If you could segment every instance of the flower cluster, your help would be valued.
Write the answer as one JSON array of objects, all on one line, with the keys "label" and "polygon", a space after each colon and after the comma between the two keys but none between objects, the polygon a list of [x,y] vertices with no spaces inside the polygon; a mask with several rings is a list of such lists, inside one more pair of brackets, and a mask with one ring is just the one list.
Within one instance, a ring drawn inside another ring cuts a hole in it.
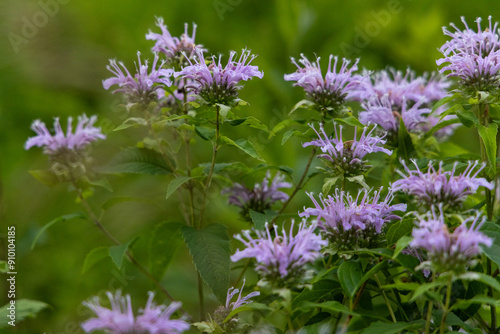
[{"label": "flower cluster", "polygon": [[249,189],[245,186],[239,183],[234,183],[233,187],[224,189],[222,190],[221,194],[229,194],[228,200],[230,204],[237,206],[241,208],[241,214],[245,219],[250,221],[249,210],[253,210],[262,213],[270,209],[274,203],[279,201],[284,202],[290,197],[279,189],[284,188],[291,188],[292,186],[289,182],[284,182],[285,176],[278,172],[270,184],[269,183],[271,176],[269,170],[261,183],[256,183],[253,189]]},{"label": "flower cluster", "polygon": [[153,52],[159,52],[165,55],[167,65],[172,68],[179,69],[183,66],[189,65],[186,58],[192,59],[196,48],[202,48],[202,45],[197,45],[195,42],[196,28],[196,24],[193,24],[193,29],[191,37],[188,33],[188,25],[186,22],[184,32],[180,38],[172,36],[164,23],[163,18],[157,18],[156,25],[161,29],[161,34],[150,32],[146,35],[146,39],[155,41],[155,45],[152,49]]},{"label": "flower cluster", "polygon": [[154,295],[151,291],[145,308],[139,311],[140,315],[134,318],[129,294],[123,298],[119,290],[114,296],[109,292],[106,293],[109,299],[111,305],[111,309],[101,306],[98,297],[94,297],[92,300],[82,303],[95,313],[96,317],[85,321],[81,326],[86,333],[89,333],[98,330],[105,330],[115,334],[143,333],[154,334],[171,334],[182,333],[189,329],[190,325],[182,319],[170,319],[173,313],[182,306],[180,302],[173,302],[167,307],[164,305],[157,306],[153,301]]},{"label": "flower cluster", "polygon": [[184,67],[181,71],[175,72],[174,77],[184,76],[182,77],[193,80],[192,85],[186,87],[198,95],[211,104],[220,104],[231,105],[238,96],[238,91],[241,87],[238,84],[242,81],[246,81],[256,77],[261,79],[263,76],[263,72],[258,70],[258,67],[249,64],[257,57],[251,54],[249,50],[243,50],[238,60],[235,58],[236,52],[231,50],[228,61],[225,67],[222,64],[220,55],[217,61],[216,56],[212,56],[211,62],[208,66],[202,49],[196,49],[196,56],[192,59],[187,59],[189,65]]},{"label": "flower cluster", "polygon": [[244,244],[246,248],[240,251],[239,249],[231,257],[231,261],[236,262],[243,258],[255,258],[257,262],[257,270],[262,277],[268,282],[281,286],[291,286],[304,278],[306,272],[304,267],[307,263],[311,263],[319,257],[321,248],[327,245],[327,242],[313,232],[316,227],[315,223],[306,226],[306,219],[299,224],[298,232],[293,236],[294,221],[293,220],[289,231],[282,229],[282,235],[280,235],[276,225],[273,225],[274,238],[270,235],[272,234],[268,224],[266,224],[266,231],[254,230],[257,238],[253,238],[249,230],[243,231],[241,235],[235,235],[235,238]]},{"label": "flower cluster", "polygon": [[354,246],[363,247],[371,247],[376,246],[378,237],[382,230],[384,224],[391,221],[400,219],[400,216],[396,215],[393,211],[406,211],[406,204],[399,204],[391,205],[394,196],[391,190],[382,202],[380,199],[381,189],[373,192],[373,196],[370,196],[371,190],[361,189],[355,199],[348,193],[337,189],[335,195],[324,198],[321,193],[319,197],[321,204],[314,198],[313,194],[308,194],[315,207],[305,209],[299,216],[304,217],[317,217],[319,227],[334,246],[344,249],[350,249]]},{"label": "flower cluster", "polygon": [[476,18],[477,28],[477,32],[470,28],[467,24],[464,17],[461,18],[465,26],[465,30],[461,30],[453,24],[450,25],[456,30],[454,32],[447,30],[445,26],[443,29],[444,34],[452,38],[440,48],[443,58],[437,60],[437,65],[446,64],[439,71],[442,73],[449,71],[448,77],[459,77],[461,86],[464,90],[469,92],[486,91],[493,89],[498,89],[500,82],[500,38],[498,30],[498,23],[492,24],[492,19],[490,15],[489,19],[489,25],[486,29],[482,30],[481,25],[481,18]]},{"label": "flower cluster", "polygon": [[402,163],[408,176],[399,170],[398,173],[404,178],[393,182],[393,191],[402,191],[414,196],[427,208],[441,204],[447,209],[455,210],[460,208],[467,196],[476,193],[480,185],[492,191],[494,184],[485,179],[476,177],[485,166],[483,163],[477,170],[478,162],[469,162],[463,173],[456,175],[457,163],[455,163],[450,171],[445,171],[442,162],[439,163],[437,170],[433,165],[432,160],[428,165],[428,169],[426,173],[422,172],[419,168],[415,160],[412,161],[416,169],[412,171],[403,161]]},{"label": "flower cluster", "polygon": [[343,127],[340,126],[338,132],[336,125],[334,130],[335,136],[329,138],[321,124],[318,132],[311,124],[310,126],[316,133],[319,139],[304,143],[302,147],[315,146],[320,148],[323,153],[317,156],[323,159],[331,172],[336,175],[340,174],[345,176],[361,174],[369,168],[367,161],[363,160],[367,154],[377,152],[382,152],[391,156],[392,151],[383,147],[385,140],[381,137],[372,135],[376,127],[372,128],[369,132],[367,127],[364,128],[359,140],[357,140],[357,128],[354,129],[354,139],[350,141],[343,141],[342,131]]},{"label": "flower cluster", "polygon": [[123,93],[128,103],[128,107],[138,103],[147,106],[149,103],[158,99],[159,91],[163,85],[168,87],[172,85],[171,77],[174,72],[172,69],[163,69],[165,61],[161,61],[157,69],[159,58],[157,54],[154,55],[154,60],[149,74],[148,72],[149,68],[147,60],[143,65],[140,55],[138,51],[138,64],[136,64],[136,73],[133,77],[122,62],[117,63],[116,60],[110,60],[110,65],[106,68],[116,76],[107,79],[103,81],[103,87],[107,90],[112,86],[116,85],[119,87],[112,92],[115,93]]},{"label": "flower cluster", "polygon": [[[464,220],[461,225],[456,228],[451,232],[444,221],[444,216],[442,210],[438,216],[433,207],[431,212],[429,212],[425,215],[419,217],[418,227],[412,230],[413,239],[410,244],[410,247],[420,248],[426,251],[432,270],[441,272],[454,271],[459,273],[464,271],[467,265],[472,264],[471,260],[481,253],[480,244],[490,247],[493,240],[478,230],[486,220],[485,216],[481,218],[479,214],[475,217],[470,217]],[[468,222],[472,222],[470,227],[466,227]],[[429,263],[424,262],[422,269]]]},{"label": "flower cluster", "polygon": [[[350,60],[343,58],[341,67],[337,73],[338,56],[330,55],[327,71],[324,78],[321,69],[319,56],[313,64],[302,54],[298,62],[293,58],[291,58],[293,64],[297,67],[297,71],[293,73],[284,75],[285,81],[296,81],[295,86],[299,86],[303,88],[309,100],[316,104],[317,108],[321,111],[327,110],[332,111],[336,111],[346,102],[350,100],[359,100],[359,98],[357,90],[363,77],[352,73],[357,70],[358,58],[349,69]],[[333,67],[331,61],[334,60]]]}]

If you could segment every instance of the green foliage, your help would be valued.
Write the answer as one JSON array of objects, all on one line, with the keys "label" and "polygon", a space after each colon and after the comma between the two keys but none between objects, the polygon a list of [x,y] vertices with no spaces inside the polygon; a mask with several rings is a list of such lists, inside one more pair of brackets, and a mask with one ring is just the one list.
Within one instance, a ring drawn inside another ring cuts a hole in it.
[{"label": "green foliage", "polygon": [[167,164],[161,154],[151,149],[134,147],[130,147],[123,150],[114,157],[108,166],[104,167],[100,172],[107,173],[117,174],[124,173],[157,175],[169,174],[173,171],[172,166]]},{"label": "green foliage", "polygon": [[[27,318],[33,318],[41,311],[51,306],[43,302],[34,300],[24,299],[16,299],[15,302],[15,318],[13,323],[16,325],[20,322]],[[8,303],[0,308],[0,329],[10,327],[9,321],[13,321],[9,317],[10,311],[8,308],[12,305]]]},{"label": "green foliage", "polygon": [[42,227],[42,228],[35,237],[31,245],[31,249],[33,250],[38,240],[45,231],[53,225],[57,223],[62,222],[70,221],[74,219],[85,219],[86,215],[82,212],[76,212],[76,213],[65,215],[59,217],[54,219]]},{"label": "green foliage", "polygon": [[149,248],[150,272],[159,282],[163,277],[167,269],[173,258],[180,243],[180,231],[182,227],[182,223],[172,222],[163,222],[155,226],[153,230]]}]

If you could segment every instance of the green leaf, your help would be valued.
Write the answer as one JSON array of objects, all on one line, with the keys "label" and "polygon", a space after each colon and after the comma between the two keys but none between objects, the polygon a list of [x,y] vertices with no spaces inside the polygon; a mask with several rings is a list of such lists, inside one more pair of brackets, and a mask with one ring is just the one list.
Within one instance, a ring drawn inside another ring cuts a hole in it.
[{"label": "green leaf", "polygon": [[264,131],[267,133],[272,133],[266,125],[256,118],[252,116],[247,117],[239,119],[231,120],[229,123],[234,126],[242,124],[248,125],[249,127]]},{"label": "green leaf", "polygon": [[161,154],[151,149],[134,147],[130,147],[123,150],[116,155],[108,166],[103,168],[102,173],[131,173],[138,174],[161,175],[172,173],[172,168],[166,164],[165,160]]},{"label": "green leaf", "polygon": [[490,222],[486,222],[481,226],[480,231],[489,237],[493,239],[493,243],[490,247],[482,246],[483,251],[486,256],[500,267],[500,226],[494,223]]},{"label": "green leaf", "polygon": [[230,257],[230,241],[227,235],[227,227],[219,224],[213,224],[207,226],[200,230],[195,229],[189,226],[183,226],[181,230],[185,241],[192,256],[195,265],[197,269],[204,281],[211,289],[217,298],[221,303],[225,303],[226,296],[229,283],[231,262]]},{"label": "green leaf", "polygon": [[364,177],[365,176],[361,174],[359,175],[347,177],[346,178],[349,182],[353,183],[357,183],[358,184],[364,188],[368,189],[370,188],[366,183]]},{"label": "green leaf", "polygon": [[500,300],[486,296],[482,295],[478,296],[474,296],[473,298],[463,300],[461,299],[454,302],[451,308],[451,310],[461,309],[465,309],[467,308],[472,304],[481,304],[479,305],[489,304],[498,307],[500,307]]},{"label": "green leaf", "polygon": [[317,303],[306,301],[301,304],[300,310],[304,312],[308,312],[310,309],[315,308],[320,308],[324,311],[334,314],[341,312],[339,313],[347,314],[353,316],[358,316],[358,314],[357,313],[352,311],[341,303],[337,301],[328,301],[321,303]]},{"label": "green leaf", "polygon": [[228,113],[231,109],[231,107],[223,104],[218,103],[216,104],[219,108],[219,113],[223,121],[226,118]]},{"label": "green leaf", "polygon": [[255,302],[251,302],[251,303],[241,306],[231,311],[226,318],[225,317],[224,323],[228,321],[235,316],[235,315],[244,311],[252,311],[267,312],[271,312],[273,309],[268,306],[264,304]]},{"label": "green leaf", "polygon": [[175,222],[162,222],[164,223],[157,224],[154,229],[149,247],[149,254],[151,273],[159,282],[163,277],[180,243],[180,231],[183,224]]},{"label": "green leaf", "polygon": [[415,291],[410,301],[411,302],[415,301],[415,300],[423,294],[437,287],[441,287],[447,284],[446,282],[442,282],[438,281],[440,282],[435,282],[427,283],[420,285]]},{"label": "green leaf", "polygon": [[254,223],[255,229],[259,230],[263,230],[265,229],[265,225],[266,223],[270,223],[276,216],[276,214],[266,213],[261,213],[250,209],[249,212],[251,218],[253,223]]},{"label": "green leaf", "polygon": [[412,237],[408,236],[402,236],[396,243],[396,245],[395,250],[393,255],[393,259],[396,259],[397,257],[403,249],[405,249],[413,239]]},{"label": "green leaf", "polygon": [[352,299],[361,285],[363,276],[362,270],[360,265],[358,262],[348,261],[344,262],[339,266],[338,273],[339,280],[343,290],[347,293],[348,297]]},{"label": "green leaf", "polygon": [[225,136],[221,136],[221,138],[220,138],[222,142],[232,146],[236,147],[250,156],[258,160],[263,161],[264,161],[251,142],[246,139],[241,138],[235,141]]},{"label": "green leaf", "polygon": [[410,235],[413,228],[414,227],[413,218],[407,217],[403,219],[393,224],[392,224],[387,233],[387,246],[389,247],[391,246],[398,241],[401,237],[405,236]]},{"label": "green leaf", "polygon": [[445,97],[435,103],[432,109],[431,114],[440,107],[445,104],[452,101],[461,95],[457,94],[453,94],[455,95],[447,96]]},{"label": "green leaf", "polygon": [[420,322],[416,323],[399,322],[393,323],[386,323],[379,321],[373,323],[368,327],[363,330],[362,334],[396,334],[401,332],[405,330],[411,331],[413,329],[422,329],[424,324]]},{"label": "green leaf", "polygon": [[303,99],[295,104],[295,105],[290,112],[289,115],[293,113],[295,111],[300,108],[309,109],[315,105],[315,103],[309,100],[305,99]]},{"label": "green leaf", "polygon": [[457,111],[456,114],[461,123],[465,126],[469,128],[471,128],[476,125],[479,125],[479,121],[474,112],[462,109]]},{"label": "green leaf", "polygon": [[500,291],[500,283],[496,279],[491,276],[487,275],[483,273],[475,272],[467,272],[457,277],[460,279],[467,280],[478,281],[487,285],[493,288],[498,291]]},{"label": "green leaf", "polygon": [[280,122],[275,126],[273,128],[271,131],[273,134],[276,134],[281,131],[293,125],[301,124],[300,123],[300,122],[296,120],[288,118]]},{"label": "green leaf", "polygon": [[130,245],[133,240],[130,240],[129,242],[122,244],[114,246],[109,247],[109,254],[112,260],[116,266],[120,269],[122,265],[123,259]]},{"label": "green leaf", "polygon": [[215,137],[216,131],[217,130],[205,127],[198,126],[194,128],[196,133],[197,134],[203,139],[207,141],[209,141],[213,139]]},{"label": "green leaf", "polygon": [[305,289],[293,300],[292,305],[292,309],[299,307],[303,302],[307,301],[314,302],[340,289],[340,285],[337,281],[326,279],[313,283],[312,289]]},{"label": "green leaf", "polygon": [[96,264],[102,260],[108,257],[109,257],[109,249],[110,248],[102,246],[104,247],[99,247],[94,249],[87,254],[83,265],[82,271],[81,273],[83,274]]},{"label": "green leaf", "polygon": [[335,118],[335,122],[350,125],[355,127],[359,127],[361,128],[365,127],[357,118],[351,115],[350,116],[343,118]]},{"label": "green leaf", "polygon": [[47,186],[52,187],[60,183],[61,183],[56,174],[49,170],[30,170],[29,173],[36,179]]},{"label": "green leaf", "polygon": [[489,167],[490,169],[489,174],[494,175],[496,168],[496,159],[497,145],[496,138],[498,130],[498,124],[491,123],[486,126],[481,125],[477,125],[479,134],[484,144],[489,163]]},{"label": "green leaf", "polygon": [[137,125],[143,126],[147,126],[147,121],[143,118],[136,117],[132,117],[127,119],[120,125],[113,130],[114,131],[118,131],[126,129],[133,126],[139,126]]},{"label": "green leaf", "polygon": [[325,194],[325,195],[329,193],[331,189],[337,182],[342,176],[335,176],[337,177],[326,178],[324,181],[324,183],[322,189],[322,193]]},{"label": "green leaf", "polygon": [[402,118],[401,117],[399,125],[400,123],[398,134],[398,154],[399,158],[404,160],[407,161],[414,155],[415,151],[411,137],[407,130]]},{"label": "green leaf", "polygon": [[[38,313],[44,309],[50,307],[49,305],[43,302],[34,300],[24,299],[17,299],[14,304],[15,310],[15,317],[14,324],[17,325],[21,321],[27,318],[34,318],[36,315]],[[9,318],[10,312],[9,307],[12,307],[10,302],[0,308],[0,329],[5,328],[11,326],[8,322],[14,319]]]},{"label": "green leaf", "polygon": [[0,273],[6,273],[10,270],[6,269],[8,268],[8,263],[6,261],[0,260]]},{"label": "green leaf", "polygon": [[69,221],[75,219],[86,219],[86,215],[82,212],[77,212],[70,214],[61,216],[57,218],[56,218],[48,223],[43,227],[42,228],[35,237],[33,241],[31,246],[31,250],[33,250],[38,240],[43,233],[50,227],[55,224],[59,222],[64,222]]},{"label": "green leaf", "polygon": [[452,125],[458,123],[460,123],[460,120],[457,118],[451,118],[453,119],[443,120],[445,121],[440,121],[428,131],[427,131],[423,137],[423,141],[424,141],[431,136],[436,132],[441,129],[447,126]]},{"label": "green leaf", "polygon": [[105,211],[106,211],[115,205],[127,202],[136,201],[140,202],[142,201],[146,201],[144,198],[127,196],[116,196],[118,197],[113,197],[111,198],[101,205],[101,208]]},{"label": "green leaf", "polygon": [[167,189],[166,198],[167,199],[182,185],[186,182],[192,179],[192,177],[186,176],[178,176],[178,177],[172,180],[169,184]]},{"label": "green leaf", "polygon": [[387,265],[387,261],[383,261],[378,263],[374,266],[366,273],[365,273],[360,281],[360,285],[364,283],[364,282],[368,280],[372,277],[377,274],[377,272]]}]

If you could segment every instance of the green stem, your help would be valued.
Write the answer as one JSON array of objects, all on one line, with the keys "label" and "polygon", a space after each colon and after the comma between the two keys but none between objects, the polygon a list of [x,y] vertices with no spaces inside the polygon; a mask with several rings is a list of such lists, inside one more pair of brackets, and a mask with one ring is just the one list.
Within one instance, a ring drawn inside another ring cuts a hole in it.
[{"label": "green stem", "polygon": [[249,266],[251,262],[251,259],[249,259],[245,264],[238,278],[234,284],[233,286],[236,287],[244,276],[244,274]]},{"label": "green stem", "polygon": [[430,300],[428,306],[427,315],[426,317],[425,332],[423,333],[428,334],[429,334],[431,320],[432,316],[433,302],[434,301]]},{"label": "green stem", "polygon": [[446,322],[447,316],[449,312],[450,301],[451,297],[452,283],[451,278],[447,285],[446,298],[442,316],[440,330],[440,334],[444,334],[446,329]]},{"label": "green stem", "polygon": [[374,277],[377,284],[381,292],[381,294],[383,298],[390,313],[392,319],[394,323],[397,322],[396,318],[389,301],[381,285],[380,281],[378,277],[378,274],[375,274]]},{"label": "green stem", "polygon": [[204,299],[203,292],[203,282],[201,277],[199,273],[198,273],[197,277],[198,283],[198,287],[199,303],[200,321],[203,321],[205,318]]}]

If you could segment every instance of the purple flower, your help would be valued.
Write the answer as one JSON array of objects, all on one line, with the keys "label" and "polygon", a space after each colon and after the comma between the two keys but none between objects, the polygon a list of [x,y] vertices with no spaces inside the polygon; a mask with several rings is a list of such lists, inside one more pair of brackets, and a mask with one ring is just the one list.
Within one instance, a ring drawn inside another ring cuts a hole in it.
[{"label": "purple flower", "polygon": [[156,306],[153,301],[154,294],[150,291],[148,301],[144,310],[140,310],[141,315],[136,318],[134,316],[129,295],[122,297],[118,290],[114,296],[109,292],[106,293],[111,304],[111,309],[101,306],[97,296],[90,301],[82,303],[93,311],[97,317],[83,322],[81,326],[87,334],[96,330],[104,330],[114,334],[127,334],[136,332],[152,334],[171,334],[182,333],[189,329],[190,325],[182,320],[173,320],[169,318],[181,305],[180,301],[172,303],[167,307],[163,305]]},{"label": "purple flower", "polygon": [[282,235],[280,235],[276,225],[272,225],[275,233],[274,239],[271,235],[268,223],[266,223],[266,231],[258,230],[254,230],[257,238],[253,238],[249,230],[243,231],[241,235],[235,235],[235,238],[244,244],[246,248],[240,251],[239,249],[231,257],[231,261],[236,262],[243,258],[255,258],[257,262],[256,269],[265,280],[271,282],[275,282],[281,285],[288,285],[302,278],[305,271],[305,265],[314,261],[320,256],[319,252],[323,246],[327,246],[327,242],[313,232],[317,225],[314,223],[307,227],[304,219],[299,225],[299,229],[295,236],[293,234],[293,220],[289,231],[282,230]]},{"label": "purple flower", "polygon": [[161,34],[154,33],[150,30],[148,34],[146,34],[146,39],[155,41],[155,45],[152,49],[153,52],[162,52],[166,57],[167,63],[172,65],[173,67],[181,69],[179,67],[188,65],[185,57],[192,59],[196,48],[202,48],[202,45],[196,45],[195,40],[196,29],[197,25],[193,23],[193,29],[191,37],[188,33],[188,24],[185,22],[184,31],[180,38],[172,36],[164,23],[163,18],[157,18],[156,24],[161,30]]},{"label": "purple flower", "polygon": [[485,164],[481,165],[474,173],[474,171],[478,165],[477,161],[473,162],[469,162],[467,167],[463,173],[455,175],[457,163],[454,164],[451,171],[444,171],[442,162],[440,162],[437,171],[430,161],[427,172],[423,173],[418,167],[415,160],[412,160],[416,170],[411,170],[403,161],[402,163],[408,176],[400,171],[397,172],[404,178],[393,182],[393,191],[402,191],[414,196],[426,206],[427,208],[442,203],[446,209],[455,209],[461,206],[467,196],[476,193],[479,187],[482,186],[491,190],[493,189],[494,185],[483,178],[477,178],[478,173],[485,167]]},{"label": "purple flower", "polygon": [[152,101],[157,101],[157,92],[163,85],[168,87],[172,85],[170,77],[174,72],[172,69],[162,69],[166,61],[162,61],[157,68],[159,58],[157,54],[154,55],[154,60],[149,74],[148,72],[149,68],[147,60],[143,65],[140,56],[140,52],[138,52],[138,64],[136,64],[136,73],[133,77],[122,62],[117,63],[116,60],[110,60],[110,65],[106,68],[116,76],[107,79],[103,81],[103,86],[106,90],[115,85],[119,86],[112,93],[122,92],[126,98],[129,104],[139,103],[147,105]]},{"label": "purple flower", "polygon": [[[243,289],[245,284],[245,280],[244,278],[242,286],[241,291],[232,287],[228,289],[225,307],[225,309],[229,311],[230,312],[244,305],[253,302],[249,299],[260,295],[260,292],[256,291],[249,293],[247,296],[243,297],[242,296]],[[235,302],[231,302],[232,298],[239,292],[238,298]]]},{"label": "purple flower", "polygon": [[105,139],[106,137],[101,131],[101,129],[93,126],[97,120],[97,116],[92,116],[90,119],[84,114],[78,117],[78,124],[73,134],[72,127],[72,117],[68,117],[68,121],[66,135],[63,131],[59,122],[59,118],[55,118],[54,125],[55,135],[51,134],[44,123],[39,120],[35,120],[32,124],[31,128],[37,133],[37,136],[29,138],[25,144],[25,149],[27,150],[34,146],[43,147],[46,154],[53,155],[66,151],[80,151],[87,147],[90,143],[99,139]]},{"label": "purple flower", "polygon": [[270,172],[268,171],[262,183],[256,183],[253,189],[249,189],[243,185],[235,182],[232,188],[227,188],[222,190],[221,194],[229,194],[228,200],[230,204],[238,206],[242,209],[242,215],[249,220],[248,211],[251,209],[255,211],[263,213],[267,210],[271,209],[272,204],[279,201],[284,202],[290,197],[286,194],[278,189],[283,188],[291,188],[292,186],[289,182],[284,182],[285,176],[278,172],[270,184],[269,183],[271,176]]},{"label": "purple flower", "polygon": [[310,123],[310,126],[316,133],[319,139],[304,143],[302,147],[313,146],[320,147],[323,153],[317,156],[326,160],[327,165],[332,171],[336,171],[348,175],[357,175],[363,173],[368,168],[367,161],[363,160],[367,154],[377,152],[382,152],[391,156],[392,151],[382,147],[386,141],[381,137],[372,135],[376,127],[372,128],[367,134],[368,128],[364,128],[359,140],[357,140],[357,128],[354,128],[354,139],[350,141],[343,141],[342,131],[343,127],[340,125],[338,132],[336,125],[334,129],[335,133],[335,137],[328,137],[324,130],[323,125],[320,125],[319,133]]},{"label": "purple flower", "polygon": [[452,39],[446,42],[440,49],[444,57],[436,61],[437,65],[448,64],[439,70],[442,73],[449,71],[448,77],[454,76],[459,77],[462,87],[475,91],[497,89],[500,78],[500,39],[497,27],[498,23],[492,24],[490,15],[488,29],[482,30],[481,26],[481,18],[476,19],[477,25],[477,32],[468,27],[464,17],[461,18],[464,24],[466,29],[462,31],[453,24],[450,25],[456,30],[452,32],[443,27],[444,34],[450,36]]},{"label": "purple flower", "polygon": [[[423,249],[427,251],[428,258],[435,270],[442,272],[451,270],[458,271],[463,271],[466,265],[470,264],[470,260],[481,253],[479,243],[489,247],[493,244],[491,239],[478,230],[486,220],[484,216],[481,220],[479,212],[475,217],[470,217],[464,220],[461,225],[456,228],[451,232],[445,223],[443,213],[441,207],[439,217],[436,213],[433,207],[431,212],[419,217],[418,227],[413,229],[412,233],[413,239],[410,243],[410,247],[414,247]],[[467,222],[472,222],[471,226],[467,227]]]},{"label": "purple flower", "polygon": [[[308,99],[315,103],[321,110],[325,109],[329,110],[336,109],[346,102],[352,100],[359,100],[357,91],[363,78],[362,76],[353,74],[357,69],[358,58],[349,69],[350,60],[343,58],[341,67],[337,73],[338,56],[330,55],[326,75],[323,77],[319,62],[321,58],[317,57],[316,62],[312,63],[302,54],[298,62],[293,58],[291,58],[292,63],[297,67],[297,71],[293,73],[284,75],[284,80],[297,82],[293,85],[302,87],[306,93]],[[334,63],[332,67],[332,59],[334,59]]]},{"label": "purple flower", "polygon": [[238,60],[235,59],[236,52],[231,50],[227,65],[223,67],[220,55],[217,62],[215,55],[211,57],[212,62],[208,66],[205,60],[203,50],[198,48],[195,52],[197,57],[193,57],[195,60],[187,59],[190,65],[185,67],[180,71],[173,74],[176,78],[180,76],[193,80],[193,84],[188,87],[201,97],[211,104],[224,104],[229,105],[238,97],[239,82],[250,80],[254,77],[262,78],[264,74],[257,67],[249,64],[257,57],[251,54],[249,50],[243,50]]},{"label": "purple flower", "polygon": [[399,204],[391,205],[394,196],[392,191],[389,192],[383,201],[379,202],[380,198],[381,189],[373,192],[373,196],[370,196],[371,190],[361,189],[356,198],[345,192],[337,189],[334,196],[329,195],[325,198],[320,194],[320,204],[314,197],[312,193],[308,194],[315,207],[305,209],[299,216],[308,218],[312,216],[317,218],[319,227],[330,241],[341,248],[349,248],[355,245],[362,247],[368,247],[374,245],[376,234],[380,234],[385,223],[395,220],[399,220],[401,217],[393,213],[395,211],[406,211],[406,204]]}]

